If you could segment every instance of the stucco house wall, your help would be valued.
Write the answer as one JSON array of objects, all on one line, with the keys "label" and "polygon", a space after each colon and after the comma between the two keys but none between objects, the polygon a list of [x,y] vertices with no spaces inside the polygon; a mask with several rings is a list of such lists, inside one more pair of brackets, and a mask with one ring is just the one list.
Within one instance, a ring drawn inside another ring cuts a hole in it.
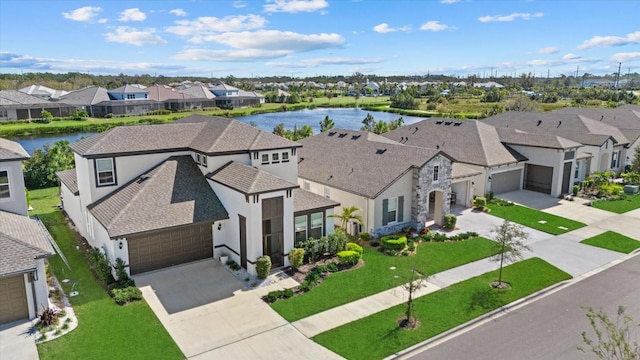
[{"label": "stucco house wall", "polygon": [[21,161],[7,161],[3,162],[0,162],[0,171],[7,171],[9,184],[9,198],[0,198],[0,210],[11,212],[17,214],[24,215],[28,215],[26,198],[24,190],[25,188]]},{"label": "stucco house wall", "polygon": [[[511,145],[512,148],[525,156],[530,160],[526,163],[537,165],[553,167],[553,173],[551,189],[551,196],[555,197],[560,195],[562,192],[562,180],[564,168],[564,161],[565,151],[554,149],[530,147],[529,146]],[[571,177],[573,177],[573,173],[575,169],[575,154],[572,160]],[[577,154],[577,151],[573,152]]]}]

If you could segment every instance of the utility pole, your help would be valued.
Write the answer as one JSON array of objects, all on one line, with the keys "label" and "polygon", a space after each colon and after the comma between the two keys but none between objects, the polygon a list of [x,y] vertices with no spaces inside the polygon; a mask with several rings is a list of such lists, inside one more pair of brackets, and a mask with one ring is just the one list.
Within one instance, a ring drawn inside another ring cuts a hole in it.
[{"label": "utility pole", "polygon": [[619,82],[620,84],[620,68],[622,67],[622,63],[618,63],[618,73],[616,75],[616,90],[618,87]]}]

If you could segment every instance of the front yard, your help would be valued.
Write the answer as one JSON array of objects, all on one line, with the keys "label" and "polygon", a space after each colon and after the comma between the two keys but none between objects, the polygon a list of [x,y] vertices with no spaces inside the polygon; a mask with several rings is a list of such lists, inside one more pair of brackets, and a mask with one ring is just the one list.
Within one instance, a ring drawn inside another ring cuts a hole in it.
[{"label": "front yard", "polygon": [[591,206],[600,209],[620,214],[633,210],[640,208],[640,194],[635,195],[623,195],[621,200],[605,200],[593,201]]},{"label": "front yard", "polygon": [[506,205],[501,202],[504,202],[499,200],[490,202],[486,205],[490,210],[490,214],[525,226],[545,232],[550,234],[557,235],[572,231],[585,226],[585,224],[534,209],[522,206],[516,204]]},{"label": "front yard", "polygon": [[630,238],[612,231],[608,231],[601,234],[581,241],[581,243],[603,248],[623,253],[628,254],[639,248],[640,248],[640,241]]},{"label": "front yard", "polygon": [[73,290],[79,291],[79,295],[69,299],[77,316],[79,324],[76,329],[58,339],[37,345],[40,359],[151,359],[184,359],[182,353],[145,301],[140,301],[124,306],[117,305],[95,279],[86,262],[84,254],[77,250],[74,234],[66,224],[61,212],[56,206],[60,201],[57,188],[31,191],[31,204],[35,210],[30,215],[39,215],[60,247],[70,264],[70,271],[58,256],[49,259],[50,265],[59,281],[70,279],[70,283],[62,285],[66,296]]},{"label": "front yard", "polygon": [[538,258],[533,258],[503,268],[503,279],[513,287],[507,290],[490,288],[489,284],[497,278],[497,270],[478,276],[416,299],[414,304],[416,316],[420,322],[419,328],[408,330],[398,328],[397,321],[404,316],[405,303],[315,336],[313,340],[342,356],[349,359],[380,359],[416,344],[498,308],[564,280],[571,279],[569,275]]},{"label": "front yard", "polygon": [[433,274],[490,256],[496,253],[496,243],[484,238],[479,237],[459,242],[431,242],[421,243],[417,248],[417,254],[413,256],[390,256],[382,253],[373,248],[365,247],[363,257],[365,265],[360,268],[332,274],[321,284],[307,293],[274,303],[270,306],[288,321],[292,322],[340,305],[348,303],[400,285],[408,282],[411,276],[411,269],[415,269],[421,273],[427,275]]}]

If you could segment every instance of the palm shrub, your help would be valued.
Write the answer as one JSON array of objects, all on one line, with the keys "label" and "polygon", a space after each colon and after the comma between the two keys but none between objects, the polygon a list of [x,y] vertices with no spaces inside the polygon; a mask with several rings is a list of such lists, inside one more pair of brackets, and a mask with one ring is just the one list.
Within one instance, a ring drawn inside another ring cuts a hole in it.
[{"label": "palm shrub", "polygon": [[125,288],[135,286],[135,282],[130,278],[126,270],[126,262],[120,258],[117,258],[113,267],[115,271],[116,279],[117,277],[116,283],[118,288]]},{"label": "palm shrub", "polygon": [[271,260],[269,255],[265,255],[260,257],[259,257],[256,262],[256,270],[258,278],[262,279],[266,279],[269,274],[272,265]]}]

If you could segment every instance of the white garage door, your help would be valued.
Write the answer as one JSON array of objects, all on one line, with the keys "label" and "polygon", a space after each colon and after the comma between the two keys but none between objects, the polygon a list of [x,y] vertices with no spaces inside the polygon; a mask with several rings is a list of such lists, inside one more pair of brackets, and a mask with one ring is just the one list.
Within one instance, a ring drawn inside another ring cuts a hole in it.
[{"label": "white garage door", "polygon": [[496,195],[502,193],[519,190],[521,189],[520,184],[521,170],[506,171],[508,172],[495,173],[491,175],[491,189]]}]

